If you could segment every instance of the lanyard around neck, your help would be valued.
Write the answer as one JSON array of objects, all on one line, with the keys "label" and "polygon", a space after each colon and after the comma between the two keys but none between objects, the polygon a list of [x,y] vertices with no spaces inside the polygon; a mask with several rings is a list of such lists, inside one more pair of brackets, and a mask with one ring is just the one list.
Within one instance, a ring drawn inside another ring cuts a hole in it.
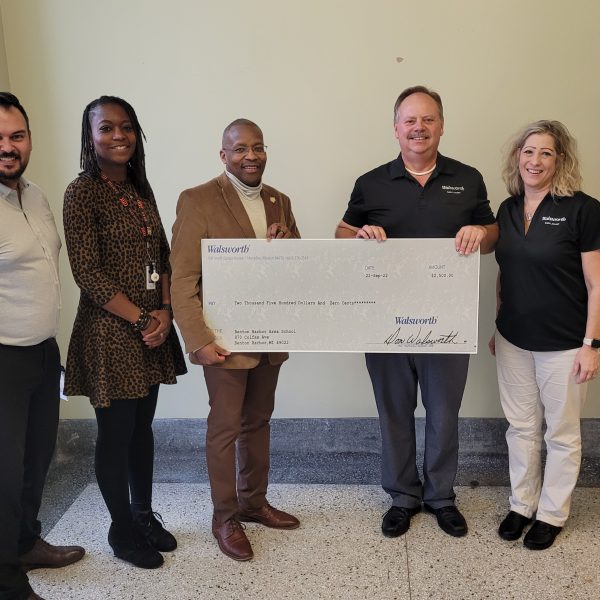
[{"label": "lanyard around neck", "polygon": [[[137,222],[141,221],[139,228],[143,238],[148,242],[147,238],[152,237],[152,228],[149,222],[143,201],[135,189],[135,195],[125,190],[119,190],[113,181],[110,180],[106,175],[102,173],[101,178],[117,196],[117,200],[123,207],[128,208],[131,214]],[[136,214],[135,206],[138,210],[138,214]]]}]

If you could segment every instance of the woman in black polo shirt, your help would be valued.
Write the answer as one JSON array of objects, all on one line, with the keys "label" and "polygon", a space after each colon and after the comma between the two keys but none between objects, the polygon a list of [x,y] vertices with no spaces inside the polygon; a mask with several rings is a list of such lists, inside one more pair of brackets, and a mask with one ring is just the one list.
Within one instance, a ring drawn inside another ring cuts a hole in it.
[{"label": "woman in black polo shirt", "polygon": [[[501,403],[509,425],[506,437],[508,443],[511,486],[510,511],[499,527],[499,535],[506,540],[517,540],[535,514],[535,521],[524,538],[524,546],[537,551],[550,547],[566,521],[581,462],[580,412],[585,399],[587,383],[598,374],[600,338],[600,202],[580,191],[581,179],[575,141],[564,126],[558,121],[538,121],[523,128],[513,140],[505,161],[503,177],[511,196],[500,205],[497,218],[500,230],[495,259],[499,263],[497,330],[489,345],[496,357]],[[543,478],[541,468],[542,424],[545,419],[547,427],[545,437],[547,457]]]}]

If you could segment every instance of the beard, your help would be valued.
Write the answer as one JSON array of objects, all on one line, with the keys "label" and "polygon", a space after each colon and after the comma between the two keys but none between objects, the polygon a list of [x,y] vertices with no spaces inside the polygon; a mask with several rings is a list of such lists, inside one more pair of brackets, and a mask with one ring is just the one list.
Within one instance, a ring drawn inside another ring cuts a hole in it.
[{"label": "beard", "polygon": [[2,167],[2,162],[0,159],[0,181],[4,180],[7,181],[12,181],[20,179],[27,167],[28,162],[23,162],[20,155],[13,153],[0,153],[0,158],[14,158],[19,161],[17,169],[9,172],[4,171]]}]

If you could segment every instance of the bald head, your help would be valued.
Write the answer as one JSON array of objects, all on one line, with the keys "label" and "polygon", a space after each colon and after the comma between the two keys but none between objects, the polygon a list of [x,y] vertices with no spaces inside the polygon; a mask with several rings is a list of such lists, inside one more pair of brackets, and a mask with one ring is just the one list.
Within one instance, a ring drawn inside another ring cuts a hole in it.
[{"label": "bald head", "polygon": [[262,139],[262,131],[258,125],[252,121],[244,118],[239,118],[228,124],[223,133],[222,142],[222,147],[228,146],[231,141],[232,136],[234,131],[240,128],[252,128],[256,130]]}]

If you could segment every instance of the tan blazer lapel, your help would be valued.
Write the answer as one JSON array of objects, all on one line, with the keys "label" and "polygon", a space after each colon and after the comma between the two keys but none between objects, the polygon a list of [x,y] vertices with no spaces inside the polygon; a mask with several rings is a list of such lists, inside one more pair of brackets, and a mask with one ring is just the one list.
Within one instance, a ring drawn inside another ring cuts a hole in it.
[{"label": "tan blazer lapel", "polygon": [[261,195],[265,209],[267,224],[267,228],[274,223],[282,223],[284,222],[282,201],[278,196],[270,194],[263,188]]},{"label": "tan blazer lapel", "polygon": [[242,237],[255,238],[255,233],[245,209],[239,197],[237,192],[229,180],[226,174],[224,173],[217,178],[222,191],[224,200],[231,212],[233,216],[241,228],[244,234]]}]

